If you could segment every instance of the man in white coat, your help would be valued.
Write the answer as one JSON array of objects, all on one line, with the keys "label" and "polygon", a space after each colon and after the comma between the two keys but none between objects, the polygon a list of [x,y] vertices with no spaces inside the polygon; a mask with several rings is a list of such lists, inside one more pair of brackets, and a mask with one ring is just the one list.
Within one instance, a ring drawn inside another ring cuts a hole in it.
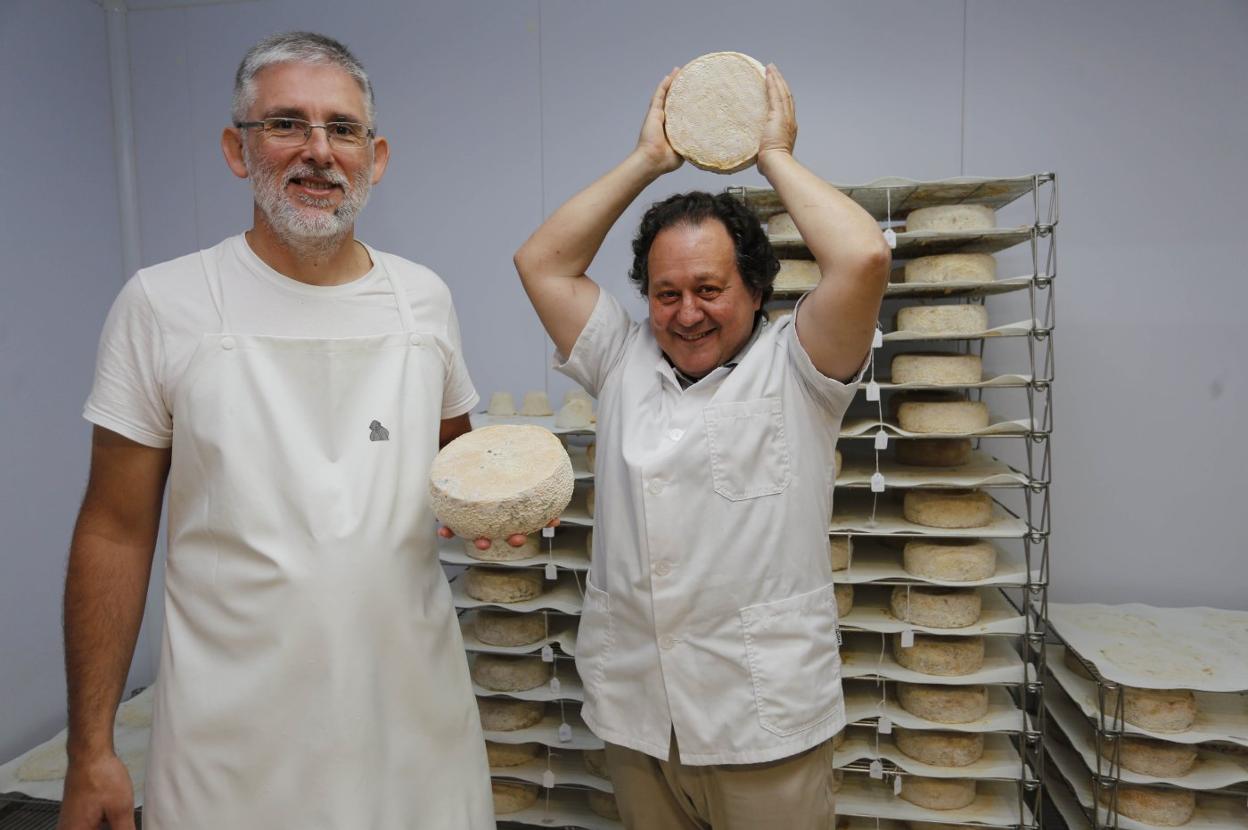
[{"label": "man in white coat", "polygon": [[212,248],[144,269],[125,285],[106,322],[86,418],[95,425],[89,483],[73,538],[65,594],[70,764],[60,825],[65,830],[132,829],[132,783],[112,744],[112,725],[139,628],[167,478],[169,503],[164,629],[145,788],[144,827],[154,830],[313,828],[485,828],[494,826],[484,745],[449,589],[438,564],[426,476],[438,447],[470,428],[467,414],[478,399],[463,361],[449,290],[432,270],[365,245],[354,237],[354,220],[386,168],[390,146],[376,134],[372,87],[358,60],[339,42],[298,32],[271,37],[249,50],[236,75],[232,124],[223,131],[221,145],[230,171],[251,181],[255,196],[252,228]]},{"label": "man in white coat", "polygon": [[634,243],[633,281],[648,301],[649,319],[638,324],[585,274],[609,229],[646,186],[682,163],[665,138],[662,109],[672,74],[656,89],[636,147],[624,161],[557,210],[516,253],[515,262],[528,295],[559,353],[557,366],[599,398],[594,552],[577,642],[577,666],[585,685],[584,720],[607,744],[607,762],[625,825],[634,830],[829,830],[834,822],[831,739],[845,724],[828,535],[836,437],[871,344],[891,258],[880,229],[868,214],[795,160],[796,121],[789,88],[773,65],[767,69],[768,117],[756,166],[776,190],[817,260],[823,279],[788,318],[770,325],[761,311],[779,266],[756,217],[728,195],[682,194],[657,203],[646,214]]}]

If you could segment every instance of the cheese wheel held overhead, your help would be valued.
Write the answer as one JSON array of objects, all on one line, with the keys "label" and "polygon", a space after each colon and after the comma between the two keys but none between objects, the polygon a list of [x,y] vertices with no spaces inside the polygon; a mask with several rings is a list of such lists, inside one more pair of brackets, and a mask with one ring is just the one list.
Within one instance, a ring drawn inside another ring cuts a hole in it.
[{"label": "cheese wheel held overhead", "polygon": [[486,427],[466,433],[445,446],[434,459],[429,476],[434,514],[457,535],[467,539],[504,539],[513,534],[531,534],[543,528],[566,508],[573,493],[573,470],[566,450],[553,434],[541,427],[504,425]]},{"label": "cheese wheel held overhead", "polygon": [[672,81],[664,103],[665,127],[668,141],[676,152],[696,166],[715,173],[732,173],[750,166],[756,159],[767,113],[767,98],[764,66],[755,59],[738,52],[716,52],[700,56],[684,66]]}]

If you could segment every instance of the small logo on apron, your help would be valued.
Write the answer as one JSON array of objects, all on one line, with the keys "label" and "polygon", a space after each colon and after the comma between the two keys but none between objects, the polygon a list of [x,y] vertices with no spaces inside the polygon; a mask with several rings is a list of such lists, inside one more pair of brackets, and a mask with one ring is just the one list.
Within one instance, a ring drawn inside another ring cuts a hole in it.
[{"label": "small logo on apron", "polygon": [[389,441],[389,431],[377,420],[373,420],[370,424],[370,441]]}]

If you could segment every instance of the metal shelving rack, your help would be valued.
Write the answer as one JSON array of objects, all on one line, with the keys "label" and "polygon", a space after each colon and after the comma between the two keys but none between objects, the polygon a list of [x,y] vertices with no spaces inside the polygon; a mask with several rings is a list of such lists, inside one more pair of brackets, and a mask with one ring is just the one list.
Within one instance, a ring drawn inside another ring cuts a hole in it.
[{"label": "metal shelving rack", "polygon": [[[943,341],[963,353],[992,357],[988,344],[1012,340],[1025,342],[1027,374],[960,388],[973,400],[984,400],[984,394],[1023,394],[1022,411],[1014,421],[992,424],[987,431],[966,435],[914,436],[887,421],[883,399],[847,413],[841,435],[847,465],[856,445],[873,438],[876,471],[884,460],[880,443],[924,437],[969,438],[977,451],[1006,444],[1005,453],[990,453],[1012,476],[982,485],[1007,515],[1019,521],[1005,539],[995,535],[1020,553],[1024,569],[1019,579],[994,586],[1023,620],[1021,633],[988,635],[988,641],[1008,641],[1022,661],[1014,681],[994,684],[1007,692],[1021,714],[1014,727],[993,730],[1008,737],[1021,759],[1017,775],[983,779],[998,794],[1008,788],[1015,803],[1010,820],[983,821],[989,825],[1035,830],[1042,826],[1046,716],[1043,702],[1050,552],[1055,303],[1058,208],[1057,177],[1051,172],[1028,176],[1002,179],[954,179],[931,182],[885,179],[860,186],[837,186],[878,220],[893,244],[893,261],[946,253],[992,253],[1025,250],[1030,272],[989,283],[923,284],[890,283],[885,296],[885,309],[900,299],[948,299],[964,303],[997,304],[1003,296],[1025,291],[1029,322],[974,337],[918,337],[891,331],[876,340],[876,356],[893,343],[920,344]],[[965,203],[1026,212],[1025,222],[980,232],[895,232],[894,227],[909,211],[922,207]],[[832,534],[873,542],[928,536],[975,536],[974,531],[941,533],[913,526],[878,526],[876,510],[894,489],[916,486],[940,487],[942,474],[934,471],[927,481],[892,484],[886,475],[882,492],[871,492],[871,518],[847,527],[833,518]],[[878,754],[878,734],[892,730],[882,706],[875,713],[855,719],[852,729],[877,731],[877,755],[842,767],[869,787],[894,785],[912,772]],[[768,188],[728,188],[763,220],[784,209],[774,191]],[[892,814],[876,799],[869,809],[856,809],[857,796],[842,790],[840,812],[870,818],[914,819],[913,810]],[[884,699],[893,679],[881,667],[863,674],[847,673],[846,691],[868,684]],[[772,236],[773,245],[781,258],[811,258],[801,238]],[[859,478],[847,483],[844,469],[837,483],[837,505],[872,486]],[[898,568],[895,574],[870,581],[872,585],[922,584]],[[875,626],[856,627],[852,610],[841,626],[853,638],[869,637]],[[809,287],[776,293],[778,304],[789,303]],[[933,810],[925,818],[936,822],[958,821]],[[894,390],[894,385],[876,380],[873,367],[871,377],[883,394]],[[860,395],[876,398],[868,383]],[[837,581],[853,581],[840,570]],[[880,664],[888,643],[880,642]],[[934,729],[950,729],[950,725],[932,723]],[[872,786],[870,777],[884,780]]]}]

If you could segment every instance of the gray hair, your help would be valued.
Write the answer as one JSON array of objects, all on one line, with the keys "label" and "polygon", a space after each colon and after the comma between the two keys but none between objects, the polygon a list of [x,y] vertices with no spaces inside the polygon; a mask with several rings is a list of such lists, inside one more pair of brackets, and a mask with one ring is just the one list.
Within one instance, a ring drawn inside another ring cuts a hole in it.
[{"label": "gray hair", "polygon": [[246,53],[236,72],[232,103],[232,117],[235,122],[246,120],[247,112],[256,99],[255,76],[261,69],[274,64],[293,62],[335,65],[347,72],[358,84],[364,96],[366,121],[370,126],[374,124],[375,105],[372,85],[361,63],[341,42],[313,32],[297,31],[273,35],[259,42]]}]

